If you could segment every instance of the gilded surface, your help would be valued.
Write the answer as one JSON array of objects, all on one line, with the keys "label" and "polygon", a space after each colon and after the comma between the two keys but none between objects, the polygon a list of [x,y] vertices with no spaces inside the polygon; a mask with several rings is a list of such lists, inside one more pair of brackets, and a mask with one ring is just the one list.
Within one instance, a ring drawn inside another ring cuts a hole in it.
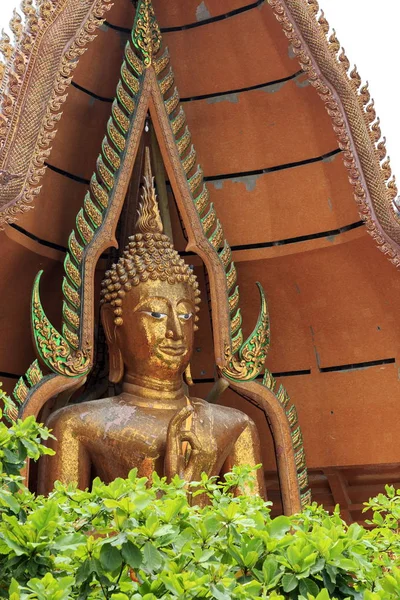
[{"label": "gilded surface", "polygon": [[[66,483],[77,480],[82,488],[89,486],[92,469],[106,482],[119,476],[126,477],[131,468],[137,468],[139,476],[150,476],[154,470],[170,479],[177,474],[186,481],[199,480],[202,472],[218,475],[230,470],[233,465],[247,464],[256,466],[260,461],[260,445],[255,425],[247,416],[239,411],[207,403],[200,399],[187,397],[183,385],[183,374],[188,367],[192,353],[199,291],[195,276],[173,248],[169,238],[163,234],[149,162],[149,152],[146,152],[146,175],[136,234],[132,237],[118,262],[106,274],[102,289],[102,319],[109,349],[110,365],[110,379],[115,382],[123,381],[122,395],[67,407],[53,414],[48,422],[58,441],[50,442],[57,451],[55,456],[41,461],[39,476],[41,492],[48,493],[57,479]],[[263,473],[259,471],[254,492],[264,495]],[[197,498],[199,503],[205,502],[206,498]]]},{"label": "gilded surface", "polygon": [[50,323],[45,314],[41,304],[39,292],[40,272],[35,281],[32,297],[32,327],[38,353],[42,361],[48,368],[54,372],[72,377],[84,374],[89,371],[91,355],[90,349],[80,350],[74,352],[64,338]]},{"label": "gilded surface", "polygon": [[132,37],[135,47],[139,49],[143,56],[143,61],[146,66],[150,66],[154,57],[158,52],[161,45],[161,36],[159,27],[155,17],[154,11],[150,0],[144,0],[139,3],[135,19],[132,35]]},{"label": "gilded surface", "polygon": [[[67,376],[67,380],[60,378],[65,389],[74,387],[68,376],[81,382],[91,367],[94,324],[93,303],[93,273],[100,254],[113,243],[115,229],[131,176],[139,141],[149,108],[160,146],[166,153],[176,181],[181,214],[190,238],[190,245],[206,262],[210,277],[216,361],[219,368],[231,369],[231,385],[245,386],[244,397],[251,397],[249,386],[262,369],[266,351],[267,309],[263,303],[257,327],[244,344],[240,325],[236,329],[239,292],[235,285],[236,271],[221,224],[216,217],[214,207],[210,205],[201,167],[197,165],[193,176],[183,168],[178,141],[186,122],[177,90],[169,98],[163,98],[157,75],[157,58],[154,70],[149,63],[139,80],[139,91],[132,99],[136,108],[131,115],[125,114],[123,132],[127,126],[127,136],[118,131],[116,121],[128,109],[117,95],[100,156],[97,162],[97,172],[92,178],[90,189],[93,204],[101,214],[102,220],[90,218],[91,205],[87,200],[77,216],[76,237],[82,250],[70,244],[71,257],[65,262],[67,280],[64,294],[68,310],[76,312],[73,322],[65,310],[62,336],[51,326],[34,294],[33,309],[34,330],[38,354],[51,371]],[[173,292],[180,288],[181,300],[189,301],[187,294],[191,295],[195,306],[198,295],[193,276],[171,247],[168,239],[147,218],[148,224],[131,241],[119,262],[108,273],[102,290],[102,313],[110,351],[110,377],[113,382],[124,378],[128,395],[135,398],[135,411],[142,399],[154,400],[164,388],[158,383],[148,399],[146,389],[152,389],[152,382],[136,380],[134,361],[140,349],[127,334],[137,311],[124,311],[124,306],[137,296],[139,288],[146,291],[144,301],[153,291],[164,304],[163,310],[149,310],[151,319],[141,330],[141,341],[152,339],[150,346],[154,349],[154,361],[149,354],[142,364],[149,362],[157,375],[163,372],[160,361],[165,361],[165,355],[191,354],[185,343],[163,347],[162,339],[174,339],[174,329],[170,327],[161,336],[160,318],[179,325],[186,312],[179,316],[179,307]],[[266,414],[277,419],[276,436],[283,436],[281,446],[287,454],[281,474],[289,494],[296,494],[291,482],[297,471],[289,419],[273,393],[258,384],[257,395],[267,395]],[[174,425],[174,433],[167,447],[175,447],[173,454],[174,469],[181,459],[177,458],[177,435],[190,413],[196,414],[195,403],[181,397],[181,372],[178,386],[176,378],[170,399],[179,399],[177,409],[186,411]],[[46,377],[40,382],[44,391],[35,394],[32,404],[37,412],[46,400],[45,388],[54,391],[56,383]],[[89,468],[82,445],[78,444],[78,453],[70,464],[79,465],[79,476],[85,479]],[[147,172],[143,203],[155,201]],[[199,211],[208,213],[216,225],[206,232]],[[141,463],[144,470],[156,465],[150,456]],[[108,146],[119,155],[120,162],[109,160]],[[126,47],[123,70],[133,62]],[[74,301],[67,284],[81,297],[79,304]],[[29,414],[31,398],[28,393],[23,412]],[[286,505],[290,511],[297,503],[293,496]],[[162,464],[167,473],[172,472],[169,459]],[[188,319],[195,331],[196,305],[193,318]],[[218,437],[218,430],[212,430],[208,438]],[[138,11],[149,4],[144,0],[139,4]],[[163,65],[167,66],[168,53],[163,54]],[[68,441],[68,426],[61,426]],[[129,380],[129,363],[132,367],[133,379]],[[72,276],[78,270],[81,280]],[[227,443],[226,438],[219,437],[219,442]],[[179,442],[191,443],[188,438]],[[173,272],[167,265],[173,263]]]},{"label": "gilded surface", "polygon": [[[265,360],[268,352],[270,340],[270,332],[268,308],[264,292],[260,284],[257,284],[259,289],[261,300],[261,309],[257,324],[254,330],[247,340],[240,346],[238,355],[232,351],[231,347],[227,345],[226,352],[226,356],[227,366],[221,370],[223,376],[232,379],[239,381],[251,380],[258,376],[264,366]],[[232,318],[235,321],[237,317]]]}]

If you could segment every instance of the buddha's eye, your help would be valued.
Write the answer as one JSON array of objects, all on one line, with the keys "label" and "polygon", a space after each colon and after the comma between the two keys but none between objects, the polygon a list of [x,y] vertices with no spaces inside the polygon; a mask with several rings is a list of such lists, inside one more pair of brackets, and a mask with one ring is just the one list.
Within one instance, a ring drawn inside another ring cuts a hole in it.
[{"label": "buddha's eye", "polygon": [[166,317],[167,315],[164,313],[162,313],[154,311],[142,311],[154,318],[160,320]]},{"label": "buddha's eye", "polygon": [[183,321],[188,321],[192,317],[192,313],[182,313],[184,314],[179,314],[179,318]]},{"label": "buddha's eye", "polygon": [[166,315],[166,314],[158,312],[151,311],[153,312],[150,313],[152,317],[157,319],[161,319],[167,316]]}]

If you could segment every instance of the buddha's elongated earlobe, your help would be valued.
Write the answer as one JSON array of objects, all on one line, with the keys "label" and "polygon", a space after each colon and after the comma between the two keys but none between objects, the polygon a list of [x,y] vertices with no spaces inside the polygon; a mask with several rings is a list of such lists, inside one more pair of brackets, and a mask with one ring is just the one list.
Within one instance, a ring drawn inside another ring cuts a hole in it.
[{"label": "buddha's elongated earlobe", "polygon": [[113,383],[118,383],[122,380],[124,373],[124,364],[122,354],[117,341],[116,331],[117,327],[114,322],[114,312],[111,306],[107,305],[103,305],[101,309],[101,318],[107,342],[109,354],[109,380]]},{"label": "buddha's elongated earlobe", "polygon": [[185,383],[189,386],[193,386],[194,384],[192,377],[191,370],[191,366],[189,362],[184,372],[184,377]]},{"label": "buddha's elongated earlobe", "polygon": [[120,350],[117,344],[109,345],[108,344],[109,352],[109,380],[113,383],[118,383],[122,380],[124,373],[124,365],[122,355]]}]

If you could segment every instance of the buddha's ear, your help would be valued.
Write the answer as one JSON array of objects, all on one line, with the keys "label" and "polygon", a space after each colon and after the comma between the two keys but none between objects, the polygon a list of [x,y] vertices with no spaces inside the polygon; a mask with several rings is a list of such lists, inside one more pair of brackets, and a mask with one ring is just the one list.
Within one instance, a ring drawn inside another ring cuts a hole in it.
[{"label": "buddha's ear", "polygon": [[117,341],[116,331],[117,327],[114,322],[115,317],[113,307],[108,304],[104,304],[101,308],[101,318],[107,342],[109,353],[109,380],[113,383],[119,383],[122,379],[124,372],[124,365],[121,351]]}]

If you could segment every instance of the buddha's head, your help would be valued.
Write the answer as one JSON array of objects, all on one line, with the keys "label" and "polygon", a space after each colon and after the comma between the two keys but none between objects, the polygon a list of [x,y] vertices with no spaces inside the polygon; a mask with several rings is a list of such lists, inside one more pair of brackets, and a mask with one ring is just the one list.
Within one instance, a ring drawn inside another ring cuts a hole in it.
[{"label": "buddha's head", "polygon": [[132,375],[168,381],[173,381],[182,375],[189,363],[193,348],[193,341],[200,293],[195,275],[173,247],[170,239],[163,232],[150,166],[149,152],[146,148],[146,166],[145,183],[136,228],[137,233],[129,238],[129,242],[117,264],[106,272],[101,294],[101,314],[109,349],[110,367],[110,381],[117,382],[121,380],[125,370]]}]

